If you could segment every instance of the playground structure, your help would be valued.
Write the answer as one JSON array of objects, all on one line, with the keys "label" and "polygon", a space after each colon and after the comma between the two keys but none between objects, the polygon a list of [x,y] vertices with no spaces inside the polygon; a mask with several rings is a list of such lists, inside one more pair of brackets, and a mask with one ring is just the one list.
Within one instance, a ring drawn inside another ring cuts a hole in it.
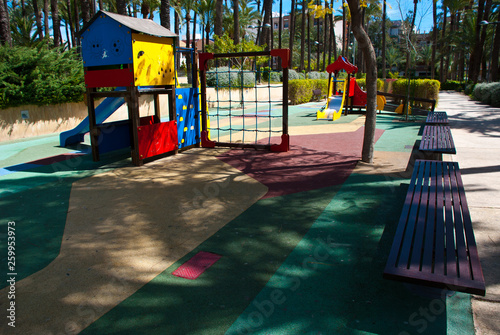
[{"label": "playground structure", "polygon": [[[60,134],[60,147],[83,142],[85,134],[89,133],[93,160],[98,161],[101,153],[130,147],[133,165],[142,165],[145,161],[176,153],[181,149],[200,146],[211,147],[225,144],[209,140],[209,113],[217,126],[211,130],[218,135],[226,132],[229,136],[229,146],[264,148],[274,151],[287,151],[289,146],[287,123],[288,107],[288,81],[289,49],[253,53],[225,54],[201,54],[200,63],[206,70],[208,60],[213,58],[220,62],[229,60],[229,72],[234,65],[234,60],[243,57],[253,57],[255,67],[258,57],[267,60],[270,69],[274,57],[280,57],[283,70],[283,99],[262,104],[257,100],[257,90],[263,88],[254,83],[255,95],[254,123],[248,121],[250,114],[246,111],[250,102],[245,100],[242,93],[238,98],[239,112],[231,105],[236,101],[231,98],[226,102],[218,101],[216,111],[210,114],[207,109],[205,71],[200,71],[202,84],[203,138],[200,134],[200,95],[198,84],[197,54],[193,49],[175,48],[175,40],[178,36],[150,20],[146,20],[100,11],[89,22],[80,33],[82,40],[82,54],[87,92],[88,117],[73,129]],[[192,66],[192,88],[178,88],[175,67],[175,58],[178,53],[189,53]],[[154,115],[140,117],[139,96],[151,96],[154,103]],[[104,122],[125,103],[128,111],[128,119],[112,122]],[[168,121],[161,122],[160,95],[168,95]],[[271,134],[281,133],[281,143],[274,143]],[[255,133],[254,143],[245,143],[248,139],[247,132]],[[282,105],[283,113],[275,113],[277,103]],[[95,99],[105,98],[96,108]],[[227,89],[216,83],[216,91]],[[114,90],[102,91],[96,89],[118,87]],[[223,104],[227,105],[225,117],[221,109]],[[268,134],[267,145],[262,138],[262,134]],[[240,85],[235,87],[243,91],[243,80]],[[260,76],[260,71],[253,69],[253,73]],[[221,118],[227,125],[220,127]]]},{"label": "playground structure", "polygon": [[[194,74],[192,88],[176,89],[175,62],[176,52],[191,52],[194,60],[195,54],[188,49],[175,49],[175,40],[177,35],[150,20],[144,20],[103,11],[99,11],[80,32],[82,40],[82,55],[85,73],[84,75],[87,92],[88,117],[77,128],[60,134],[60,145],[65,146],[82,142],[85,134],[89,132],[93,158],[94,161],[99,161],[99,154],[110,151],[130,147],[133,165],[142,165],[145,160],[167,154],[176,153],[179,149],[199,145],[199,131],[197,78]],[[151,96],[154,103],[154,116],[140,116],[139,99],[142,95]],[[126,102],[128,111],[128,120],[104,123],[106,119]],[[168,121],[161,122],[160,95],[168,95]],[[105,100],[95,107],[95,100],[104,96]],[[97,88],[108,88],[119,87],[114,90],[98,91]],[[197,73],[194,66],[192,72]]]},{"label": "playground structure", "polygon": [[[317,120],[324,119],[334,121],[338,119],[342,114],[346,115],[355,108],[361,109],[366,107],[367,97],[367,93],[360,88],[356,80],[353,76],[359,70],[356,66],[352,64],[343,56],[339,56],[335,62],[327,66],[326,70],[329,74],[327,103],[317,112]],[[386,102],[385,97],[381,95],[377,95],[377,110],[383,110]],[[347,74],[347,79],[337,79],[338,72],[344,70]],[[337,83],[341,84],[340,90],[337,90]],[[334,75],[332,79],[332,74]]]},{"label": "playground structure", "polygon": [[[262,149],[281,152],[289,150],[288,119],[288,71],[290,64],[290,49],[275,49],[270,51],[233,53],[228,54],[200,53],[199,62],[201,89],[202,121],[201,142],[202,147],[213,147],[217,146]],[[213,107],[210,111],[207,101],[207,73],[211,65],[216,65],[210,74],[215,81],[216,100],[212,101]],[[275,67],[282,67],[282,84],[271,83],[271,78],[280,72]],[[282,98],[271,98],[271,88],[282,87]],[[259,97],[259,92],[268,92],[268,101]],[[264,78],[267,83],[258,85],[258,78]],[[250,99],[246,93],[250,91],[253,93]],[[228,94],[225,98],[222,93]]]}]

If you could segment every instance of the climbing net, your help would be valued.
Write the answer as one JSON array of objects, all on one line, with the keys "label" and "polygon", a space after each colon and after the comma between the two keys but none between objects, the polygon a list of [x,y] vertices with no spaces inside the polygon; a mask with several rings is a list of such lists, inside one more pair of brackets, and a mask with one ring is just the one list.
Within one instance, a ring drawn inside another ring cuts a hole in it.
[{"label": "climbing net", "polygon": [[218,54],[204,53],[200,54],[200,72],[202,107],[202,146],[207,147],[219,146],[264,149],[269,149],[273,151],[288,151],[288,73],[289,49],[278,49],[269,51],[259,52]]}]

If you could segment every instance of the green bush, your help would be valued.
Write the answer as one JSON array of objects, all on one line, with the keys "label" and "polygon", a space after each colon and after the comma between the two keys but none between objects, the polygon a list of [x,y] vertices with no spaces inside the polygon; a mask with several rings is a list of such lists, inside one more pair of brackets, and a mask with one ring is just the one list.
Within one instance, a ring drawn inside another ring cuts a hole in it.
[{"label": "green bush", "polygon": [[303,73],[298,73],[299,77],[299,79],[303,79],[301,80],[306,79],[306,75]]},{"label": "green bush", "polygon": [[292,69],[290,69],[289,72],[289,80],[295,80],[300,79],[300,77],[299,73],[296,73],[298,72]]},{"label": "green bush", "polygon": [[307,78],[310,79],[321,79],[321,75],[320,72],[312,71],[314,72],[310,72],[307,74]]},{"label": "green bush", "polygon": [[83,66],[78,54],[73,51],[63,51],[59,49],[50,49],[41,43],[37,48],[0,46],[0,108],[5,108],[28,104],[43,105],[83,101],[85,90],[83,71]]},{"label": "green bush", "polygon": [[[424,79],[416,79],[410,81],[410,97],[415,97],[427,99],[432,99],[438,101],[438,98],[440,86],[440,82],[436,80]],[[406,96],[407,95],[408,79],[399,79],[393,82],[393,93]],[[414,106],[427,109],[431,108],[431,103],[415,101]]]},{"label": "green bush", "polygon": [[[358,86],[364,90],[366,90],[366,78],[359,78],[361,79],[356,79]],[[384,82],[382,79],[378,78],[377,79],[377,89],[378,91],[382,91],[384,87]]]},{"label": "green bush", "polygon": [[[219,67],[207,71],[206,75],[206,79],[207,87],[229,88],[248,87],[254,87],[255,83],[255,73],[252,71],[241,71],[237,69],[231,69],[228,67]],[[243,84],[242,81],[242,76],[243,78]]]},{"label": "green bush", "polygon": [[496,107],[500,107],[500,82],[493,83],[478,83],[474,88],[472,96],[473,99]]},{"label": "green bush", "polygon": [[441,84],[441,90],[453,90],[459,92],[465,91],[467,84],[467,82],[462,82],[453,80],[449,80]]},{"label": "green bush", "polygon": [[271,67],[263,67],[261,73],[262,71],[262,80],[265,81],[269,81],[269,76],[271,82],[278,82],[282,81],[282,72],[279,72],[274,70],[273,71]]},{"label": "green bush", "polygon": [[289,80],[289,99],[292,105],[300,104],[305,103],[311,101],[313,95],[312,91],[316,89],[321,89],[323,95],[327,95],[328,84],[328,80],[322,79],[308,79],[304,80]]}]

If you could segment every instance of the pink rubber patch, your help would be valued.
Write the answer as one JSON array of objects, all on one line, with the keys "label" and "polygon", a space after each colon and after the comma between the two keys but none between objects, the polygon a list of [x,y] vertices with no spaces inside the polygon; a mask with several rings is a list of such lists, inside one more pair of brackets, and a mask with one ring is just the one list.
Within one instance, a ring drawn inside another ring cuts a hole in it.
[{"label": "pink rubber patch", "polygon": [[185,263],[175,270],[172,274],[178,277],[189,279],[195,279],[199,277],[203,272],[211,266],[223,256],[212,253],[203,251],[201,251],[198,253]]}]

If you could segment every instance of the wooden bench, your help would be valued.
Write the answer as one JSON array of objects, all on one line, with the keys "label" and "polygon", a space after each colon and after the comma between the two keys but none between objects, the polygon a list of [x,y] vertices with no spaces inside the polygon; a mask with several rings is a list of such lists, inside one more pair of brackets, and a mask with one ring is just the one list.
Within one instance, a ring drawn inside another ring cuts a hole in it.
[{"label": "wooden bench", "polygon": [[426,124],[447,124],[449,123],[448,119],[447,114],[446,112],[431,112],[433,111],[429,112],[428,113],[425,123],[426,121]]},{"label": "wooden bench", "polygon": [[431,286],[480,295],[485,295],[485,283],[475,241],[471,220],[458,163],[423,160],[417,160],[414,169],[402,212],[384,272],[384,278]]},{"label": "wooden bench", "polygon": [[420,143],[419,150],[430,155],[428,158],[432,158],[440,160],[442,159],[442,154],[456,154],[456,150],[452,136],[451,131],[449,126],[441,125],[426,125],[423,130],[422,138]]}]

